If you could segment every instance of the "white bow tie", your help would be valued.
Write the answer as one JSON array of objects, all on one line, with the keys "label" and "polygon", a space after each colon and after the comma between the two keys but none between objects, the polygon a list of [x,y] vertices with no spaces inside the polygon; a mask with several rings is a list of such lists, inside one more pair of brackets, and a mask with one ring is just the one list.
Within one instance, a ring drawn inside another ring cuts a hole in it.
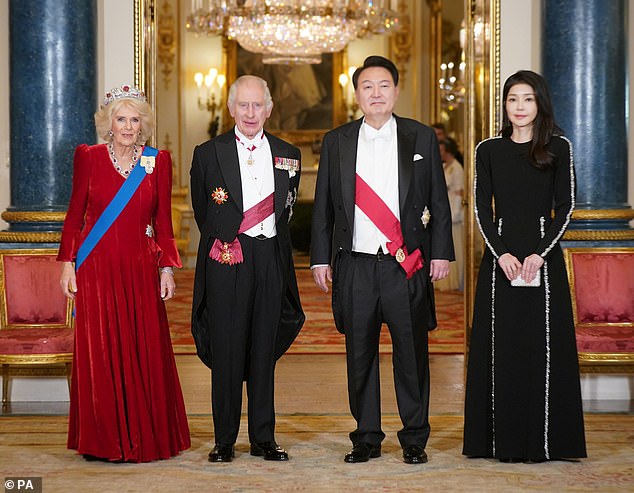
[{"label": "white bow tie", "polygon": [[391,128],[387,125],[378,130],[376,130],[370,127],[366,128],[366,132],[365,135],[368,140],[371,141],[378,139],[390,140],[392,135]]}]

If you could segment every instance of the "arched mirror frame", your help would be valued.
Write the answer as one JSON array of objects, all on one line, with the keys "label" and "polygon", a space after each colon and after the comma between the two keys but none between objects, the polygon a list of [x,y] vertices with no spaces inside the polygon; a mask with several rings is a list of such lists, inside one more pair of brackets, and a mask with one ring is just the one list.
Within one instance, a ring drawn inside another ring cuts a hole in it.
[{"label": "arched mirror frame", "polygon": [[[472,199],[474,168],[474,153],[477,143],[496,134],[499,128],[500,118],[500,0],[464,0],[466,39],[465,49],[467,65],[465,73],[466,94],[465,101],[466,108],[464,121],[465,189],[465,322],[466,339],[465,354],[468,354],[477,272],[482,251],[482,241],[474,219],[474,205]],[[150,102],[155,106],[157,55],[157,28],[155,20],[155,0],[134,0],[134,49],[135,85],[144,88]],[[428,0],[431,14],[430,25],[430,61],[435,69],[430,71],[432,75],[430,97],[433,102],[431,114],[434,118],[440,114],[440,100],[437,85],[442,45],[442,0]]]}]

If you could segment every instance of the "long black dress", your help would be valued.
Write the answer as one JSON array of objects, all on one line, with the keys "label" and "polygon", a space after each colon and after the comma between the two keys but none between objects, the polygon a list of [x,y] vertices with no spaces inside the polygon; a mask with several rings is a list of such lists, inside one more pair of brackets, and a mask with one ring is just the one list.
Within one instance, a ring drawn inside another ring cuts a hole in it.
[{"label": "long black dress", "polygon": [[[466,389],[464,440],[463,454],[473,457],[516,458],[531,460],[586,457],[586,453],[577,354],[570,296],[564,260],[559,241],[569,222],[574,206],[574,172],[571,143],[564,137],[553,137],[548,147],[554,158],[554,167],[539,171],[529,160],[530,143],[517,144],[508,138],[499,137],[483,141],[476,150],[476,173],[474,187],[477,221],[486,244],[477,283]],[[541,287],[512,287],[496,260],[507,251],[522,261],[534,252],[546,260],[540,271]]]}]

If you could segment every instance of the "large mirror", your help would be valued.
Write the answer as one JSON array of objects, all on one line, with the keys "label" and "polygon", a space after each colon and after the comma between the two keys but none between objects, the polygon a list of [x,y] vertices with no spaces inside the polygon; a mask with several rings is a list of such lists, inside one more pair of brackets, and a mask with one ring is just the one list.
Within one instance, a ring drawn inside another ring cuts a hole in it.
[{"label": "large mirror", "polygon": [[462,2],[446,1],[439,0],[435,13],[437,18],[434,24],[439,31],[435,39],[434,54],[435,92],[433,102],[433,123],[440,123],[445,127],[447,134],[454,138],[462,149],[465,143],[464,131],[466,126],[466,16],[465,6]]},{"label": "large mirror", "polygon": [[466,341],[465,354],[468,355],[477,274],[483,251],[483,242],[475,221],[472,194],[474,170],[474,152],[478,142],[496,134],[499,128],[499,109],[500,89],[499,28],[500,0],[467,0],[463,3],[451,1],[429,0],[432,10],[431,31],[432,37],[431,58],[434,69],[433,121],[444,125],[449,135],[455,139],[463,153],[464,173],[465,177],[463,250],[465,263],[464,282],[465,320]]},{"label": "large mirror", "polygon": [[466,53],[467,67],[466,74],[465,153],[465,167],[467,179],[466,189],[470,192],[467,196],[465,214],[465,243],[466,247],[465,298],[466,344],[465,354],[468,358],[477,273],[483,250],[483,241],[476,225],[474,214],[474,204],[471,198],[474,173],[474,154],[476,145],[482,140],[497,134],[500,126],[499,114],[500,102],[500,0],[469,0],[466,11],[465,23],[467,35],[466,40]]},{"label": "large mirror", "polygon": [[[301,69],[309,83],[307,100],[293,112],[276,116],[274,130],[301,147],[305,165],[302,177],[303,199],[309,201],[311,196],[310,181],[314,180],[318,150],[314,144],[326,129],[319,128],[329,121],[335,126],[355,115],[349,96],[350,88],[339,87],[338,76],[370,54],[382,53],[396,60],[403,77],[397,113],[419,119],[425,123],[444,122],[449,132],[459,143],[464,156],[465,184],[465,317],[468,343],[470,331],[476,272],[482,252],[482,240],[474,223],[471,196],[474,148],[479,141],[496,133],[498,128],[499,88],[499,26],[500,0],[397,0],[402,30],[388,39],[380,36],[350,44],[344,52],[334,55],[320,68]],[[189,166],[194,146],[209,138],[209,133],[228,128],[231,124],[226,111],[226,89],[234,78],[257,60],[247,60],[248,56],[235,43],[219,37],[194,36],[183,28],[192,3],[188,0],[135,0],[135,82],[145,89],[155,109],[157,124],[154,144],[171,151],[174,159],[174,211],[181,250],[188,265],[192,264],[196,232],[192,224],[187,193]],[[294,70],[289,66],[278,68],[272,79],[283,82],[284,72]],[[213,75],[207,88],[205,81],[208,75]]]}]

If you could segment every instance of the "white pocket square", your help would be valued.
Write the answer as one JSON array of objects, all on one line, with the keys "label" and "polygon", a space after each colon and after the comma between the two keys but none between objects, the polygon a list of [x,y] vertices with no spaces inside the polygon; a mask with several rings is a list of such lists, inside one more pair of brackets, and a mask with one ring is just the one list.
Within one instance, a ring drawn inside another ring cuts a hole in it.
[{"label": "white pocket square", "polygon": [[416,153],[413,158],[413,160],[414,162],[420,160],[424,159],[423,158],[420,154]]}]

